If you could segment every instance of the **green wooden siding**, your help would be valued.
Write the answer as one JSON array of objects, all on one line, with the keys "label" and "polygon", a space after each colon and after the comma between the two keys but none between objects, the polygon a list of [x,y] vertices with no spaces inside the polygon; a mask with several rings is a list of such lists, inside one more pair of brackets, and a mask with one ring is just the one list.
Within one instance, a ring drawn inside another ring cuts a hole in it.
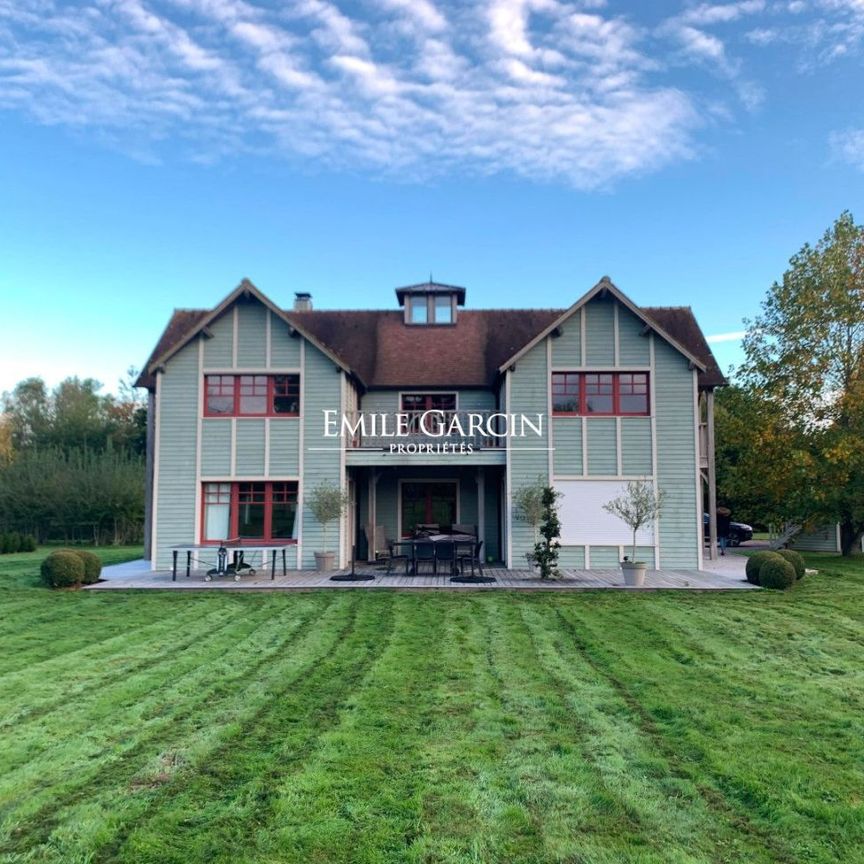
[{"label": "green wooden siding", "polygon": [[201,477],[225,477],[230,475],[231,467],[231,457],[232,421],[228,419],[204,419],[202,423],[201,460]]},{"label": "green wooden siding", "polygon": [[199,405],[198,342],[194,340],[168,361],[164,372],[160,377],[158,430],[158,486],[155,491],[156,505],[156,567],[160,569],[171,566],[171,545],[195,541],[196,499],[196,455]]},{"label": "green wooden siding", "polygon": [[[338,450],[311,450],[316,446],[338,446],[338,439],[323,439],[324,419],[323,410],[328,409],[339,409],[341,402],[341,390],[342,372],[335,364],[308,341],[305,346],[303,401],[304,444],[303,485],[304,495],[324,480],[339,485],[341,455]],[[302,531],[302,567],[314,567],[314,552],[322,550],[322,529],[306,505],[304,500]],[[340,526],[334,522],[327,526],[327,551],[339,552],[340,544]]]},{"label": "green wooden siding", "polygon": [[258,300],[251,300],[246,302],[238,301],[237,307],[238,325],[237,363],[240,368],[252,368],[259,369],[266,366],[267,337],[266,332],[268,310]]},{"label": "green wooden siding", "polygon": [[591,365],[611,367],[614,363],[614,306],[617,301],[595,298],[584,306],[583,310],[586,316],[586,365]]},{"label": "green wooden siding", "polygon": [[665,568],[698,566],[698,550],[702,541],[701,514],[697,514],[695,429],[694,380],[686,358],[660,338],[655,336],[655,371],[657,458],[658,485],[666,496],[659,524],[661,554],[660,563]]},{"label": "green wooden siding", "polygon": [[551,340],[552,352],[552,363],[553,367],[573,368],[582,366],[581,337],[581,310],[574,314],[559,328],[560,336]]},{"label": "green wooden siding", "polygon": [[553,467],[556,475],[570,476],[583,474],[583,452],[582,431],[583,423],[581,418],[560,417],[551,419],[552,427],[552,439],[554,448],[553,459]]},{"label": "green wooden siding", "polygon": [[233,309],[229,309],[209,325],[208,329],[213,336],[204,339],[204,367],[209,368],[231,368],[233,364]]},{"label": "green wooden siding", "polygon": [[619,366],[647,367],[650,363],[650,345],[648,335],[641,335],[645,324],[622,304],[618,304],[619,361]]},{"label": "green wooden siding", "polygon": [[589,475],[613,476],[618,474],[617,461],[617,441],[616,422],[615,418],[595,418],[589,417],[586,422],[587,470]]},{"label": "green wooden siding", "polygon": [[279,418],[270,420],[270,456],[269,473],[271,477],[283,476],[288,477],[298,476],[300,468],[299,461],[299,448],[300,418]]},{"label": "green wooden siding", "polygon": [[292,336],[288,324],[277,316],[271,313],[271,364],[273,368],[300,368],[300,348],[302,337]]},{"label": "green wooden siding", "polygon": [[264,475],[265,471],[264,461],[265,449],[265,419],[237,418],[236,423],[236,450],[235,473],[239,476],[258,477]]},{"label": "green wooden siding", "polygon": [[619,566],[620,562],[620,552],[618,546],[600,546],[590,545],[590,562],[591,568],[614,568]]},{"label": "green wooden siding", "polygon": [[625,417],[620,420],[621,429],[622,471],[624,475],[649,475],[653,474],[652,461],[652,447],[651,422],[649,417]]},{"label": "green wooden siding", "polygon": [[[510,373],[510,413],[522,413],[530,415],[541,413],[545,416],[548,411],[547,381],[549,374],[546,341],[543,340],[517,362],[515,370]],[[535,483],[538,477],[548,478],[548,451],[510,449],[509,453],[511,485],[511,495],[520,488]],[[515,518],[515,513],[512,522],[512,566],[519,567],[525,559],[523,554],[533,547],[533,532],[528,524]],[[548,423],[544,423],[542,439],[532,435],[530,439],[530,447],[549,447]],[[513,446],[518,447],[522,439],[517,439]],[[512,511],[512,500],[507,507]]]}]

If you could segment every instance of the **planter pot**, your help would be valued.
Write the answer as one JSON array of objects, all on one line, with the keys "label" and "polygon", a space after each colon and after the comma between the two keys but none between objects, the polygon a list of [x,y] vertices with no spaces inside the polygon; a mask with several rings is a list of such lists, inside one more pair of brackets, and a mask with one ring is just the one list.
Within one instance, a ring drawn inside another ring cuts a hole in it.
[{"label": "planter pot", "polygon": [[643,585],[647,568],[646,562],[632,561],[623,561],[621,564],[625,585],[635,587],[639,587]]},{"label": "planter pot", "polygon": [[335,552],[315,552],[314,554],[316,565],[316,570],[319,572],[325,572],[335,569]]}]

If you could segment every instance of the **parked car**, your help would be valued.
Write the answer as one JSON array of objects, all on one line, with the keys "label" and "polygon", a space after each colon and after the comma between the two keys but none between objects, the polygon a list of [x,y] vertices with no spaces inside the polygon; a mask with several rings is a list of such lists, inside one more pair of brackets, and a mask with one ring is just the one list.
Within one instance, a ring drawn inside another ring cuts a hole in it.
[{"label": "parked car", "polygon": [[[744,523],[732,522],[730,524],[728,543],[731,546],[738,546],[752,539],[753,535],[753,527]],[[706,540],[709,536],[709,514],[704,512],[703,516],[704,534]]]}]

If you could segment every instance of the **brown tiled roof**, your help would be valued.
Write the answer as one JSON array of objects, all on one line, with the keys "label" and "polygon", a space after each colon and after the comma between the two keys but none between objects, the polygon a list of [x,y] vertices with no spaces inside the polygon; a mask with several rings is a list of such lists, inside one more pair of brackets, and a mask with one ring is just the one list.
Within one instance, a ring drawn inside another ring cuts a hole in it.
[{"label": "brown tiled roof", "polygon": [[725,386],[728,382],[720,369],[691,308],[679,307],[640,307],[642,312],[655,321],[666,332],[672,336],[706,366],[705,372],[699,372],[699,384],[703,387]]},{"label": "brown tiled roof", "polygon": [[158,342],[144,366],[135,385],[152,389],[155,385],[155,378],[149,371],[151,364],[166,353],[196,327],[209,312],[205,310],[195,309],[175,309],[169,322]]},{"label": "brown tiled roof", "polygon": [[[405,326],[402,311],[378,310],[320,310],[305,312],[287,311],[286,315],[343,361],[367,387],[489,387],[495,382],[497,370],[541,331],[548,327],[564,313],[564,309],[491,309],[460,311],[455,326]],[[641,310],[706,366],[706,373],[700,373],[701,386],[722,386],[726,382],[689,307],[646,307]],[[208,310],[176,310],[139,379],[139,386],[153,387],[154,380],[147,370],[152,363],[180,342],[208,314]]]}]

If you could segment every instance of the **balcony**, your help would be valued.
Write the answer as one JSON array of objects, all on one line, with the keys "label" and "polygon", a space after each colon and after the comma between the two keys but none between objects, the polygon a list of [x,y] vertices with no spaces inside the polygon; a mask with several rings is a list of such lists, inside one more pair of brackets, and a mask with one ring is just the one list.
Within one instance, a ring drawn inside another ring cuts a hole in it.
[{"label": "balcony", "polygon": [[446,411],[427,410],[395,412],[346,412],[342,424],[343,440],[348,463],[353,465],[391,463],[395,461],[401,464],[463,463],[467,461],[477,465],[505,464],[506,455],[507,416],[496,411],[484,410],[468,410]]}]

